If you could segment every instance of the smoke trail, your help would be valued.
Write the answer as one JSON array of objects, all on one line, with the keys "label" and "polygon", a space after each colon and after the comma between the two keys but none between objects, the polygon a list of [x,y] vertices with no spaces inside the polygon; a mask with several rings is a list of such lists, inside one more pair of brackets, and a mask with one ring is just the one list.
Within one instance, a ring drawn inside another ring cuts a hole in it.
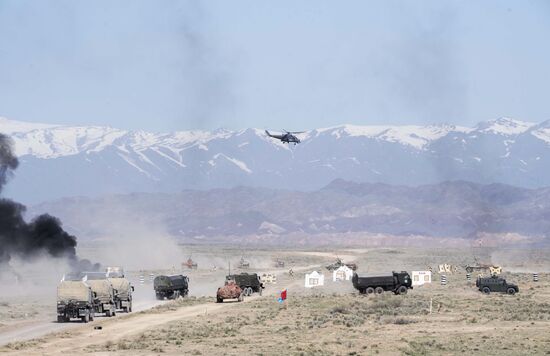
[{"label": "smoke trail", "polygon": [[[13,255],[26,259],[45,253],[53,258],[66,258],[74,271],[91,270],[99,268],[99,264],[93,264],[87,260],[80,260],[76,254],[76,237],[69,234],[63,230],[61,222],[56,218],[47,214],[38,216],[29,223],[24,220],[23,216],[26,210],[25,206],[11,200],[0,198],[0,269],[6,268]],[[18,160],[14,154],[12,139],[0,133],[0,193],[11,173],[18,167]]]}]

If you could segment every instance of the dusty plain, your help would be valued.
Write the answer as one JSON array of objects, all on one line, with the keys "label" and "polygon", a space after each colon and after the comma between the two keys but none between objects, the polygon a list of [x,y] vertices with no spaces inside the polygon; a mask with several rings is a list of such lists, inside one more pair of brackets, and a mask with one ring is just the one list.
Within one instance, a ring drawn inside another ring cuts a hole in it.
[{"label": "dusty plain", "polygon": [[[277,273],[278,283],[269,285],[262,296],[255,295],[242,302],[215,303],[215,289],[221,285],[230,265],[233,272],[242,271],[236,267],[244,250],[212,246],[182,246],[181,261],[167,262],[166,270],[134,270],[127,273],[137,289],[135,299],[139,311],[114,318],[99,317],[90,324],[73,323],[55,324],[55,286],[52,294],[41,298],[9,296],[0,298],[0,355],[66,355],[79,354],[102,355],[265,355],[278,354],[307,355],[369,355],[373,354],[438,355],[472,354],[495,355],[550,355],[550,250],[528,248],[485,249],[457,248],[404,248],[400,247],[363,249],[251,249],[245,251],[245,258],[252,262],[248,272]],[[334,261],[336,256],[359,265],[358,274],[373,274],[404,270],[424,270],[445,263],[458,265],[458,272],[448,275],[448,285],[442,286],[436,272],[432,284],[416,287],[403,297],[389,293],[378,296],[364,296],[355,291],[350,282],[332,282],[332,274],[323,267]],[[474,287],[475,276],[468,283],[463,266],[474,263],[474,257],[482,261],[498,263],[503,266],[506,279],[519,285],[520,293],[514,296],[498,294],[483,295]],[[174,301],[155,301],[148,275],[173,272],[184,273],[190,277],[190,297]],[[322,271],[325,276],[325,287],[304,289],[304,273],[314,270]],[[182,269],[180,264],[191,255],[200,264],[197,270]],[[278,293],[285,287],[288,291],[288,300],[285,304],[277,303]],[[276,268],[274,262],[278,257],[286,262],[285,268]],[[533,282],[532,272],[539,272],[539,282]],[[145,284],[139,284],[139,275],[145,275]],[[288,272],[291,267],[295,273],[292,277]]]}]

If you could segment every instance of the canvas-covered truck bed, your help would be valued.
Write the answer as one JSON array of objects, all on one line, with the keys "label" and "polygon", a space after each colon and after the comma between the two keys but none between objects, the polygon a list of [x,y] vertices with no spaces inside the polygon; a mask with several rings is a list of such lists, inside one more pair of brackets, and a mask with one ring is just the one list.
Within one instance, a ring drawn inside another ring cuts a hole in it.
[{"label": "canvas-covered truck bed", "polygon": [[175,299],[181,296],[184,297],[188,294],[189,288],[189,277],[182,275],[161,275],[154,278],[153,284],[155,292],[157,299],[161,300],[165,298],[170,299]]},{"label": "canvas-covered truck bed", "polygon": [[264,288],[265,288],[264,284],[258,274],[254,273],[251,274],[247,273],[242,273],[238,274],[230,275],[226,276],[226,281],[234,280],[238,286],[242,289],[245,296],[248,296],[255,292],[261,295]]},{"label": "canvas-covered truck bed", "polygon": [[63,280],[57,287],[57,322],[67,322],[71,319],[80,318],[84,323],[94,319],[94,307],[92,289],[88,284],[80,280],[76,281],[67,281]]},{"label": "canvas-covered truck bed", "polygon": [[130,283],[128,279],[124,278],[108,278],[108,280],[112,285],[115,291],[115,305],[116,309],[122,310],[126,312],[132,312],[132,295],[133,287]]}]

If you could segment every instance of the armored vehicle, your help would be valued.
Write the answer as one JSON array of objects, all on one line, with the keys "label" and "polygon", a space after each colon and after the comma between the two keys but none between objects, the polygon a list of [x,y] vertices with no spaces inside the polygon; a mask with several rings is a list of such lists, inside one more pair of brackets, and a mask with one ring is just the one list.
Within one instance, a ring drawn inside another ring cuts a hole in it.
[{"label": "armored vehicle", "polygon": [[357,265],[354,263],[345,263],[339,258],[337,258],[335,262],[324,267],[328,270],[331,271],[333,271],[344,265],[354,271],[357,270]]},{"label": "armored vehicle", "polygon": [[240,273],[242,274],[237,274],[225,276],[227,281],[234,280],[239,286],[242,289],[245,296],[250,296],[255,292],[261,295],[263,290],[265,286],[260,277],[255,273],[251,274],[245,273]]},{"label": "armored vehicle", "polygon": [[130,284],[129,280],[125,278],[124,271],[121,267],[107,267],[106,271],[108,280],[112,284],[115,291],[115,306],[117,310],[121,310],[125,312],[132,312],[132,292],[134,291],[134,287]]},{"label": "armored vehicle", "polygon": [[386,291],[391,291],[397,294],[406,294],[409,289],[413,289],[410,275],[406,272],[392,272],[392,275],[359,277],[355,272],[352,278],[353,286],[362,294],[374,294],[372,293],[380,294]]},{"label": "armored vehicle", "polygon": [[110,281],[107,278],[107,273],[99,272],[82,272],[83,278],[92,289],[94,300],[94,307],[95,313],[104,313],[108,317],[115,316],[116,312],[115,297],[117,293]]},{"label": "armored vehicle", "polygon": [[476,286],[479,290],[485,294],[490,294],[491,292],[495,292],[506,293],[512,295],[520,291],[516,284],[509,283],[503,278],[496,276],[492,276],[486,278],[478,277],[476,281]]},{"label": "armored vehicle", "polygon": [[70,319],[79,318],[86,323],[94,319],[94,302],[92,289],[87,283],[80,280],[72,281],[64,280],[57,286],[57,322],[68,322]]},{"label": "armored vehicle", "polygon": [[181,296],[184,297],[188,295],[189,287],[189,277],[182,275],[171,275],[167,276],[161,275],[155,278],[153,282],[156,298],[160,300],[167,299],[176,299]]},{"label": "armored vehicle", "polygon": [[237,299],[238,302],[242,302],[244,294],[243,291],[235,281],[230,279],[231,280],[226,280],[223,287],[218,288],[216,298],[217,303],[221,303],[227,299]]}]

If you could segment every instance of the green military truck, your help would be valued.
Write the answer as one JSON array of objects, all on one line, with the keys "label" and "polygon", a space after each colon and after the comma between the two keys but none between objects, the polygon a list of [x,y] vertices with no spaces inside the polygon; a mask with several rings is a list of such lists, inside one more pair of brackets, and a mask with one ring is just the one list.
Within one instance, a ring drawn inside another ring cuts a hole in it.
[{"label": "green military truck", "polygon": [[513,295],[519,292],[519,287],[515,284],[509,283],[503,278],[494,275],[490,277],[478,277],[476,281],[476,286],[479,290],[485,294],[489,294],[492,292],[507,293],[505,294]]},{"label": "green military truck", "polygon": [[239,274],[235,274],[226,276],[226,281],[234,280],[236,283],[242,290],[245,296],[250,296],[255,292],[261,295],[263,290],[265,286],[260,277],[255,273],[251,274],[245,273],[241,273]]},{"label": "green military truck", "polygon": [[87,283],[80,280],[73,281],[69,280],[64,280],[57,286],[57,320],[59,323],[64,322],[68,322],[72,319],[80,319],[85,323],[94,320],[94,302],[92,289]]},{"label": "green military truck", "polygon": [[157,300],[170,299],[176,299],[181,296],[184,297],[188,295],[189,289],[189,277],[182,275],[162,275],[155,277],[153,285],[155,292]]},{"label": "green military truck", "polygon": [[114,299],[115,303],[115,310],[121,310],[124,312],[132,312],[132,293],[134,289],[129,280],[125,278],[124,271],[122,267],[107,267],[106,269],[107,279],[112,285],[115,291],[115,295]]}]

